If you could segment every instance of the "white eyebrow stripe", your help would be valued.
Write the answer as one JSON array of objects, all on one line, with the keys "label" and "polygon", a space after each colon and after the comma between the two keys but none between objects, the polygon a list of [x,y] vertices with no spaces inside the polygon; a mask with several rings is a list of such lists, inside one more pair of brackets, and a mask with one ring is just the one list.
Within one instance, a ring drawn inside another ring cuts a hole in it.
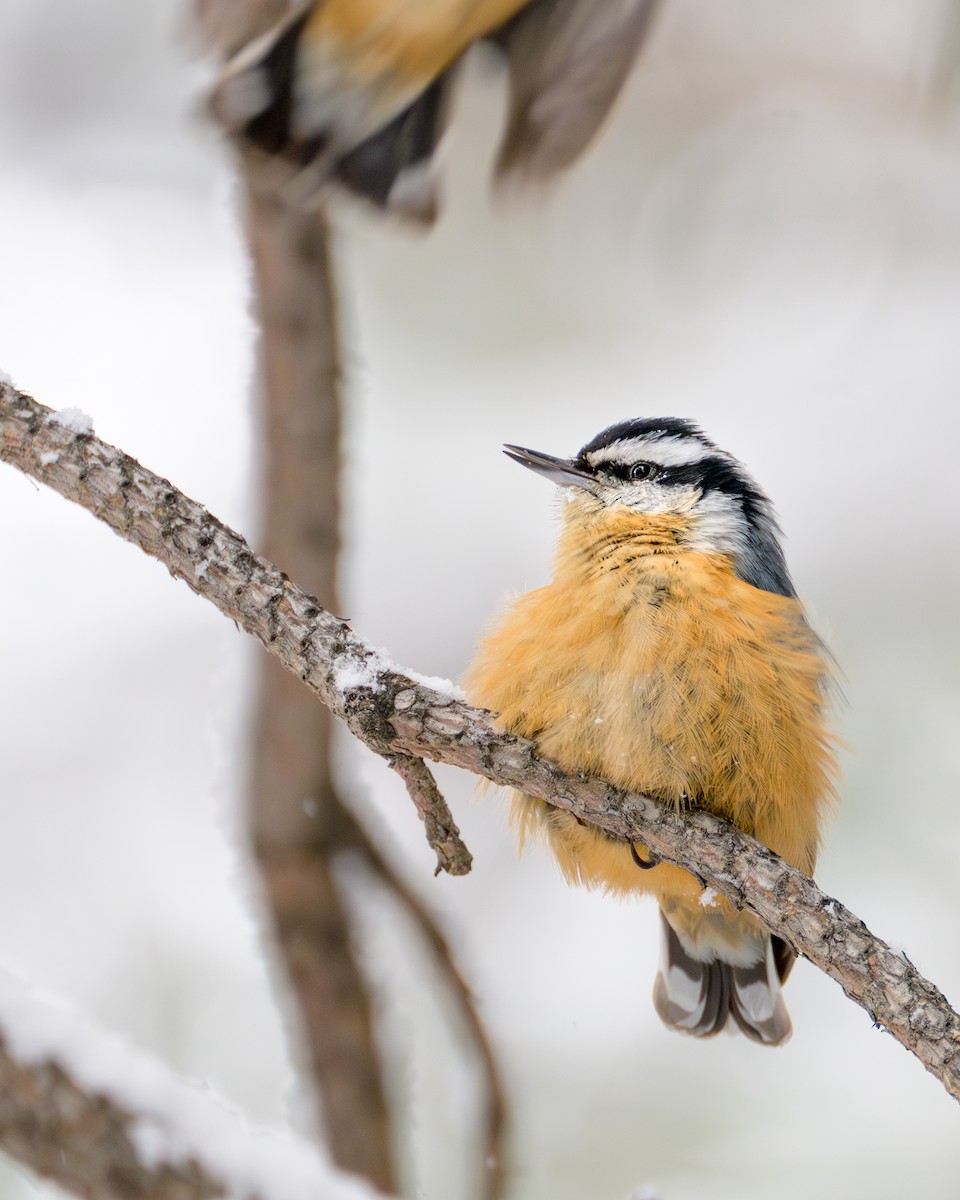
[{"label": "white eyebrow stripe", "polygon": [[641,461],[646,458],[660,466],[668,467],[694,464],[717,454],[717,450],[694,438],[678,438],[669,436],[661,438],[650,437],[618,440],[588,455],[588,461],[594,466],[613,461]]}]

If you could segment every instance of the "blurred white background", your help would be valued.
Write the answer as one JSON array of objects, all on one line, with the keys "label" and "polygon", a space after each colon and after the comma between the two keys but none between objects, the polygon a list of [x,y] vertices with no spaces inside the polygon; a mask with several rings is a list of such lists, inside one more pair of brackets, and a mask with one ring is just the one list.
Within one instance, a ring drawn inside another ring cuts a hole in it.
[{"label": "blurred white background", "polygon": [[[633,415],[689,415],[747,464],[779,505],[795,580],[845,671],[843,806],[832,827],[818,878],[959,1001],[960,511],[955,464],[960,435],[960,6],[947,0],[670,0],[606,140],[549,195],[492,206],[485,186],[504,96],[484,63],[473,70],[447,150],[447,213],[426,239],[343,206],[337,248],[348,357],[346,612],[361,633],[418,671],[455,677],[466,667],[478,632],[507,597],[545,579],[553,535],[550,488],[500,455],[503,440],[567,455],[609,422]],[[0,470],[0,807],[0,957],[212,1088],[256,1121],[302,1120],[260,937],[242,833],[243,687],[256,651],[230,623],[85,514],[8,469]],[[787,989],[796,1035],[777,1053],[731,1038],[696,1044],[662,1030],[649,1000],[657,950],[654,910],[568,889],[539,850],[520,861],[494,799],[471,800],[472,780],[447,770],[441,780],[477,862],[468,880],[432,879],[432,860],[398,780],[363,751],[343,745],[342,766],[451,932],[500,1052],[517,1118],[511,1175],[523,1200],[619,1200],[646,1184],[663,1200],[956,1198],[960,1153],[960,1113],[937,1082],[811,966],[800,963]],[[199,113],[209,68],[199,61],[180,0],[7,0],[0,12],[0,366],[43,403],[89,411],[98,430],[240,529],[254,535],[253,327],[228,156]],[[470,1101],[455,1042],[441,1039],[425,973],[401,925],[372,898],[364,908],[398,1083],[414,1131],[413,1193],[445,1200]],[[38,1190],[13,1168],[3,1168],[0,1195],[16,1199]]]}]

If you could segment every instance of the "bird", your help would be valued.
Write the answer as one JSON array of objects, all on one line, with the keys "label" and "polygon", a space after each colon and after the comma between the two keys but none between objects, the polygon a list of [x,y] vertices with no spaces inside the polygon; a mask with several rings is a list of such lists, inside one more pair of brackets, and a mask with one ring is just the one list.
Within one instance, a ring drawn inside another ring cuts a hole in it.
[{"label": "bird", "polygon": [[[610,426],[567,460],[514,445],[505,446],[506,456],[558,485],[564,498],[552,579],[514,602],[481,642],[464,682],[470,702],[495,713],[500,728],[535,741],[540,752],[570,773],[585,772],[680,809],[699,808],[728,819],[798,869],[811,875],[818,857],[823,821],[836,797],[836,746],[828,714],[835,689],[833,660],[807,619],[785,563],[780,528],[770,501],[738,460],[716,446],[690,419],[636,418]],[[796,957],[788,945],[681,868],[659,860],[645,845],[627,845],[546,801],[514,792],[513,815],[522,836],[542,835],[568,881],[620,895],[651,893],[660,904],[661,958],[654,986],[654,1006],[666,1027],[703,1038],[728,1028],[764,1045],[782,1045],[793,1029],[780,989]]]},{"label": "bird", "polygon": [[438,200],[431,164],[448,119],[453,88],[463,54],[477,40],[495,45],[506,59],[510,85],[509,117],[496,171],[500,180],[544,181],[571,164],[592,141],[618,95],[654,16],[658,0],[314,0],[296,7],[268,31],[239,50],[226,64],[211,94],[211,109],[221,124],[241,142],[288,166],[287,196],[307,209],[319,203],[330,184],[338,184],[380,207],[426,224],[436,219]]}]

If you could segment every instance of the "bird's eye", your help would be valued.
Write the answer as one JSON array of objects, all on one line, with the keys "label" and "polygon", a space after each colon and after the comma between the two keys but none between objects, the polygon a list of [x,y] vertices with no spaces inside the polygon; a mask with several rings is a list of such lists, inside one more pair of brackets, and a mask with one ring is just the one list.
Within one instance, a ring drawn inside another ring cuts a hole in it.
[{"label": "bird's eye", "polygon": [[634,480],[649,480],[655,478],[658,473],[658,469],[654,464],[647,462],[639,462],[632,465],[629,470],[628,475],[629,479]]}]

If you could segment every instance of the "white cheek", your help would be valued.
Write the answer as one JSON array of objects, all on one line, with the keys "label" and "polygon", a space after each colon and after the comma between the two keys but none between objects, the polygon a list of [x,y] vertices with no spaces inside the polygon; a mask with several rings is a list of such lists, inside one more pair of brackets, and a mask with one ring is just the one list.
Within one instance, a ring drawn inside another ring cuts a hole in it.
[{"label": "white cheek", "polygon": [[745,549],[747,531],[741,503],[739,499],[724,493],[710,492],[702,497],[696,511],[697,520],[694,532],[689,544],[694,549],[709,553],[739,554]]},{"label": "white cheek", "polygon": [[636,511],[653,514],[672,513],[686,513],[693,509],[700,497],[699,490],[676,487],[670,488],[661,486],[653,482],[640,482],[625,486],[611,503],[623,505]]}]

